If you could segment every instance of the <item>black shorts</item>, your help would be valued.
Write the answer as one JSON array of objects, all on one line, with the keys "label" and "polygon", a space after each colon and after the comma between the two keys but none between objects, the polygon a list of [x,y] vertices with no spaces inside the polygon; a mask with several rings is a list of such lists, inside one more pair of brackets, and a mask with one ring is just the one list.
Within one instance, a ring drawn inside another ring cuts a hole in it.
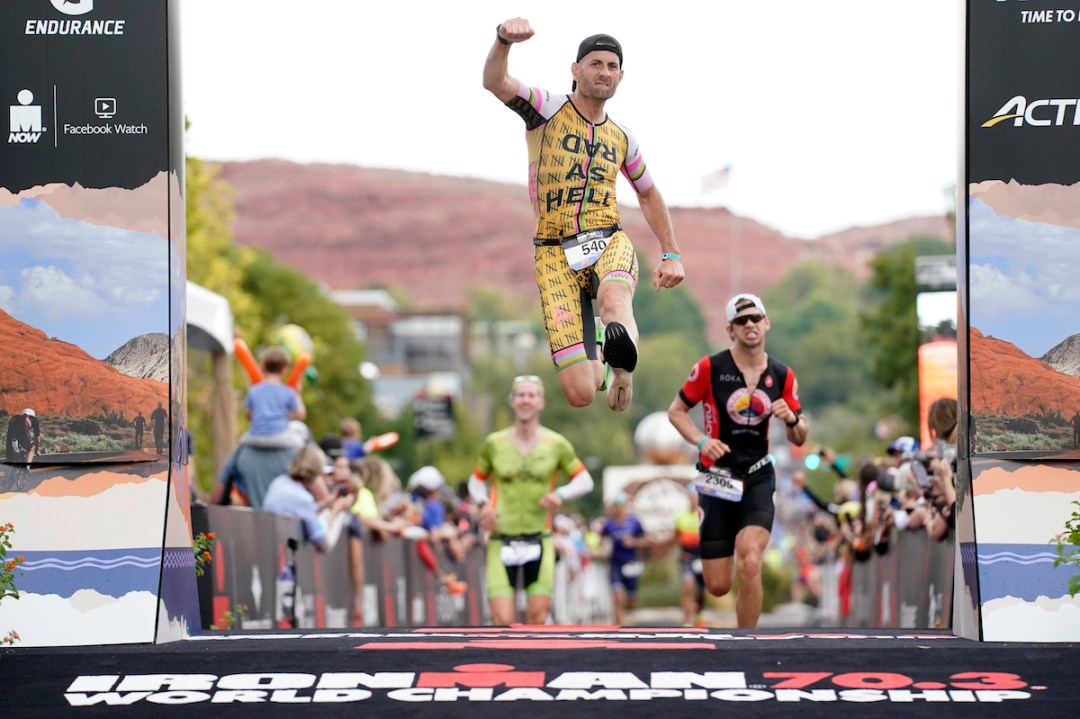
[{"label": "black shorts", "polygon": [[699,500],[704,515],[700,527],[700,549],[702,559],[715,559],[733,556],[736,536],[746,526],[759,526],[771,532],[775,511],[773,497],[776,485],[775,472],[773,466],[769,464],[744,481],[744,492],[740,502],[732,502],[700,494]]},{"label": "black shorts", "polygon": [[[642,568],[642,564],[641,560],[632,560],[624,562],[611,562],[610,569],[610,581],[613,589],[623,588],[629,598],[636,598]],[[626,571],[628,566],[634,566],[633,570],[628,572]]]}]

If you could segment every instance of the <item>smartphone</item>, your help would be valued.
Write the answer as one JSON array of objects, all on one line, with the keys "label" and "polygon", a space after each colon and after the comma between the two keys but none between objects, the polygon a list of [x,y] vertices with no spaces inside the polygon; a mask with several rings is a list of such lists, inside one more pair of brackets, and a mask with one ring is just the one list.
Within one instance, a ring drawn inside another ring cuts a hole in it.
[{"label": "smartphone", "polygon": [[926,467],[919,460],[913,460],[911,463],[911,471],[919,487],[923,489],[929,488],[931,485]]}]

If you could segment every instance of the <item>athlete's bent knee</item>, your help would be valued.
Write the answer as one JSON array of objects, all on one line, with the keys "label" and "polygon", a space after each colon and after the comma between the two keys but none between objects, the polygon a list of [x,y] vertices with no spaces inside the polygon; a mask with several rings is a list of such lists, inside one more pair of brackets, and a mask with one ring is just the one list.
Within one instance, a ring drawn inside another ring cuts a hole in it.
[{"label": "athlete's bent knee", "polygon": [[589,406],[595,397],[596,392],[596,388],[587,382],[571,382],[563,385],[562,388],[569,403],[572,407],[581,408]]},{"label": "athlete's bent knee", "polygon": [[706,577],[706,587],[710,594],[717,597],[721,597],[725,595],[730,591],[732,584],[731,582],[722,578],[716,578]]}]

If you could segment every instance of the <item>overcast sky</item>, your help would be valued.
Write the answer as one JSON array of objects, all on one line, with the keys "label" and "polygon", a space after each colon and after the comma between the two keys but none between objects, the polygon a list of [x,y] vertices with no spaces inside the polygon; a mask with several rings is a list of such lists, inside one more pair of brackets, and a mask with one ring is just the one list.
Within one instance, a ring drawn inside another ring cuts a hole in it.
[{"label": "overcast sky", "polygon": [[[473,0],[457,3],[420,0],[373,4],[332,0],[184,0],[180,3],[184,110],[193,125],[187,137],[187,154],[213,160],[283,159],[401,169],[525,184],[527,158],[521,120],[481,87],[482,66],[498,23],[512,15],[529,18],[537,36],[510,51],[510,73],[530,85],[566,93],[577,44],[587,35],[605,31],[623,44],[625,78],[607,108],[611,117],[632,129],[664,198],[673,206],[723,205],[793,236],[810,238],[838,229],[951,210],[956,179],[960,76],[960,2],[936,0],[737,0],[692,0],[604,5]],[[703,196],[701,177],[729,164],[732,169],[728,185]],[[630,201],[630,186],[620,181],[620,200]]]}]

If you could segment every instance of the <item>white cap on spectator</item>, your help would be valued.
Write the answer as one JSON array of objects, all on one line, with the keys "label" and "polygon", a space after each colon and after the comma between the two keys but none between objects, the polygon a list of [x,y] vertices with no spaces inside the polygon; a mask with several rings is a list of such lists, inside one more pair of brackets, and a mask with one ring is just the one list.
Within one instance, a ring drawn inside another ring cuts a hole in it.
[{"label": "white cap on spectator", "polygon": [[435,491],[445,484],[445,479],[441,472],[434,466],[428,465],[416,470],[410,477],[407,484],[407,489],[412,490],[421,487],[429,491]]},{"label": "white cap on spectator", "polygon": [[26,408],[23,410],[23,414],[31,417],[35,417],[36,415],[35,411],[31,408]]},{"label": "white cap on spectator", "polygon": [[913,456],[919,451],[919,443],[912,436],[902,436],[895,439],[888,445],[887,450],[888,454],[899,454],[905,458]]},{"label": "white cap on spectator", "polygon": [[304,422],[297,420],[292,420],[287,423],[286,432],[297,440],[297,445],[301,446],[311,440],[310,430]]}]

